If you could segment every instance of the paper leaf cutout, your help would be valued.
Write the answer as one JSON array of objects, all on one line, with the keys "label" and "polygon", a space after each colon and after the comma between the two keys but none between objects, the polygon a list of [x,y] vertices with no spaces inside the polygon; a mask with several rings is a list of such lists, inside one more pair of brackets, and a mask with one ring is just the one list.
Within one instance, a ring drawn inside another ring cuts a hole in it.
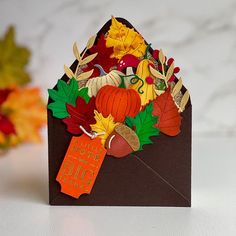
[{"label": "paper leaf cutout", "polygon": [[88,131],[92,130],[91,129],[90,124],[94,124],[96,121],[94,117],[95,101],[95,97],[91,98],[88,103],[82,98],[79,95],[76,100],[76,106],[74,106],[70,104],[66,104],[66,107],[70,117],[63,119],[63,121],[67,126],[67,131],[75,135],[83,133],[79,126],[81,125],[85,129]]},{"label": "paper leaf cutout", "polygon": [[[188,90],[183,94],[185,95],[182,95],[181,90],[183,85],[182,80],[182,78],[180,78],[176,84],[174,86],[171,93],[177,106],[180,109],[177,111],[182,112],[183,112],[185,108],[185,107],[187,104],[190,97]],[[177,99],[178,95],[180,92],[180,99]]]},{"label": "paper leaf cutout", "polygon": [[97,55],[99,53],[95,53],[91,55],[90,55],[83,59],[82,60],[80,63],[80,66],[84,65],[92,61],[93,59],[94,61],[94,59]]},{"label": "paper leaf cutout", "polygon": [[166,74],[166,81],[169,81],[174,72],[174,61],[169,67]]},{"label": "paper leaf cutout", "polygon": [[59,118],[61,119],[66,117],[69,116],[69,115],[66,108],[66,103],[70,104],[75,105],[76,98],[79,96],[79,90],[77,81],[75,79],[71,79],[68,85],[64,80],[58,80],[57,85],[57,90],[52,89],[48,89],[48,91],[50,98],[55,101],[53,103],[48,104],[48,109],[52,110],[53,114],[54,117]]},{"label": "paper leaf cutout", "polygon": [[106,40],[106,46],[109,47],[113,47],[113,54],[110,56],[113,58],[121,59],[124,55],[129,54],[131,54],[137,57],[140,57],[144,55],[147,46],[142,36],[136,32],[133,28],[131,29],[127,27],[123,24],[118,21],[117,21],[115,17],[112,17],[112,21]]},{"label": "paper leaf cutout", "polygon": [[96,36],[98,35],[93,35],[92,38],[91,36],[89,40],[88,40],[86,48],[89,49],[93,46],[96,39]]},{"label": "paper leaf cutout", "polygon": [[76,78],[75,74],[73,72],[70,68],[65,65],[64,66],[64,71],[68,78],[73,79],[71,78]]},{"label": "paper leaf cutout", "polygon": [[75,57],[79,62],[81,59],[81,58],[78,46],[76,42],[73,44],[73,52]]},{"label": "paper leaf cutout", "polygon": [[85,101],[87,104],[90,100],[90,96],[88,94],[88,88],[84,87],[80,89],[79,90],[78,96],[82,97]]},{"label": "paper leaf cutout", "polygon": [[149,67],[151,74],[157,78],[165,80],[166,79],[164,75],[159,72],[159,71],[155,69],[151,66],[149,66]]},{"label": "paper leaf cutout", "polygon": [[183,85],[182,82],[182,78],[179,78],[178,82],[177,82],[173,88],[172,92],[172,96],[174,97],[180,92]]},{"label": "paper leaf cutout", "polygon": [[98,133],[102,132],[106,132],[105,133],[104,135],[101,135],[97,136],[101,139],[101,143],[104,145],[107,138],[111,133],[114,129],[119,123],[115,123],[114,120],[114,119],[111,114],[107,117],[106,118],[100,113],[95,110],[94,112],[95,116],[96,124],[94,124],[90,125],[92,130],[93,131]]},{"label": "paper leaf cutout", "polygon": [[179,111],[182,112],[183,112],[188,101],[190,96],[188,90],[187,90],[183,96],[180,103],[180,107]]},{"label": "paper leaf cutout", "polygon": [[155,126],[160,129],[161,132],[167,135],[171,136],[175,136],[179,134],[180,133],[181,117],[171,95],[170,90],[169,88],[167,91],[158,97],[153,101],[153,113],[151,113],[155,116],[159,116],[158,121]]},{"label": "paper leaf cutout", "polygon": [[133,118],[131,117],[126,117],[125,123],[128,126],[132,129],[134,129],[136,133],[139,138],[140,144],[140,150],[144,149],[141,147],[146,144],[151,144],[152,142],[150,139],[151,136],[158,136],[159,134],[159,128],[157,128],[154,126],[157,122],[158,121],[158,117],[157,116],[152,114],[153,112],[153,105],[151,102],[150,104],[146,106],[146,107],[143,111],[139,112],[137,116]]},{"label": "paper leaf cutout", "polygon": [[160,49],[159,54],[159,60],[162,65],[165,63],[165,57],[163,53],[162,49]]},{"label": "paper leaf cutout", "polygon": [[[160,50],[158,53],[158,70],[154,68],[151,66],[149,66],[151,74],[157,78],[157,80],[155,80],[155,89],[154,89],[157,95],[159,96],[164,93],[169,86],[171,82],[175,80],[175,78],[174,74],[179,72],[179,68],[174,66],[174,60],[175,59],[171,58],[166,62],[166,57],[163,53],[162,49],[160,49]],[[161,86],[165,84],[165,86]]]},{"label": "paper leaf cutout", "polygon": [[[89,70],[93,68],[95,64],[99,64],[104,70],[107,74],[109,72],[111,68],[117,65],[118,60],[115,58],[111,58],[110,56],[112,55],[113,51],[113,49],[111,48],[107,48],[106,45],[106,41],[104,35],[102,34],[99,38],[96,45],[93,46],[90,50],[91,53],[98,53],[98,54],[94,59],[94,60],[89,63],[88,64],[86,70]],[[99,69],[97,67],[94,71],[94,74],[93,72],[92,77],[96,77],[100,75]]]},{"label": "paper leaf cutout", "polygon": [[0,88],[5,88],[14,87],[17,85],[23,85],[29,82],[30,80],[30,76],[26,70],[26,65],[28,64],[30,56],[30,52],[27,48],[23,47],[17,45],[15,41],[15,31],[13,27],[10,27],[7,31],[3,38],[0,39]]},{"label": "paper leaf cutout", "polygon": [[76,79],[77,81],[81,80],[85,80],[89,78],[89,76],[90,78],[93,73],[94,69],[92,69],[92,70],[81,73]]},{"label": "paper leaf cutout", "polygon": [[78,61],[78,64],[74,73],[66,66],[64,66],[64,68],[66,75],[70,78],[74,77],[77,80],[85,80],[89,78],[93,73],[93,70],[87,71],[83,73],[82,73],[78,76],[77,76],[81,66],[83,66],[87,64],[93,60],[97,55],[97,53],[92,54],[85,57],[84,57],[88,49],[90,49],[93,45],[95,41],[96,37],[96,36],[97,35],[93,36],[88,40],[85,50],[81,53],[83,54],[81,56],[79,50],[77,43],[74,43],[73,47],[73,51],[74,55]]}]

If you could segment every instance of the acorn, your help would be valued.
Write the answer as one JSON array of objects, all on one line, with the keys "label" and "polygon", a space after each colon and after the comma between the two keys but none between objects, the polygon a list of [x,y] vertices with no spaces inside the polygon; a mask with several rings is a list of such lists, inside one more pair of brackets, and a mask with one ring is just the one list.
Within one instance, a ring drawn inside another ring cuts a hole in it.
[{"label": "acorn", "polygon": [[139,139],[137,135],[132,129],[127,126],[123,124],[118,124],[115,128],[111,134],[110,134],[106,140],[105,145],[106,150],[107,148],[107,155],[110,155],[119,158],[124,157],[133,152],[139,150],[140,146],[140,144]]}]

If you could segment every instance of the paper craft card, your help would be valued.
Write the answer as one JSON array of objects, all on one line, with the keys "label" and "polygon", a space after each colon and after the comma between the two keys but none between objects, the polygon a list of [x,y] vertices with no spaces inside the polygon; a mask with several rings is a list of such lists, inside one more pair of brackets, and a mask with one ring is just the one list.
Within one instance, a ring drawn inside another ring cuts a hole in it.
[{"label": "paper craft card", "polygon": [[172,206],[187,207],[191,206],[191,121],[192,108],[188,91],[183,85],[182,79],[177,75],[180,69],[176,67],[174,59],[166,56],[162,49],[153,49],[150,43],[146,42],[141,34],[125,19],[112,17],[101,29],[97,34],[89,39],[86,47],[82,52],[80,47],[75,43],[73,47],[73,51],[76,59],[70,67],[64,66],[65,73],[53,89],[49,89],[48,114],[49,170],[49,201],[51,205],[83,205],[124,206]]}]

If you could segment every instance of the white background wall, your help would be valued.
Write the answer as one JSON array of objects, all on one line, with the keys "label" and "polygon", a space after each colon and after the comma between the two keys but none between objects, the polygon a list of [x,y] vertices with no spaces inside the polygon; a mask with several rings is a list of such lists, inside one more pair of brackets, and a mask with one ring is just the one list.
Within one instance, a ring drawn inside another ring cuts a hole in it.
[{"label": "white background wall", "polygon": [[168,57],[174,57],[177,65],[181,68],[180,74],[183,78],[185,84],[190,91],[194,110],[193,123],[194,134],[208,136],[236,136],[236,0],[208,0],[196,1],[182,0],[178,1],[172,0],[160,0],[146,1],[142,0],[130,1],[121,0],[117,1],[101,0],[70,0],[66,1],[60,0],[43,0],[39,1],[25,0],[0,0],[0,35],[4,32],[7,26],[11,24],[16,25],[18,42],[29,46],[33,53],[29,69],[36,84],[41,86],[46,100],[47,93],[46,89],[53,86],[63,73],[63,64],[70,65],[74,58],[72,52],[72,45],[75,40],[83,47],[90,36],[99,30],[111,15],[124,17],[133,24],[148,42],[152,42],[153,47],[162,48]]}]

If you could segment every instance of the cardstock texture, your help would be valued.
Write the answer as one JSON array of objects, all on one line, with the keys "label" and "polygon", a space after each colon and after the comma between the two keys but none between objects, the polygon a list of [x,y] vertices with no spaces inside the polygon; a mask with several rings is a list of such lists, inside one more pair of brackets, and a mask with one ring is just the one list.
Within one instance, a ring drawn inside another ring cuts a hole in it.
[{"label": "cardstock texture", "polygon": [[[106,155],[93,187],[90,194],[82,194],[79,199],[75,199],[61,192],[61,187],[56,178],[73,135],[66,131],[66,127],[61,120],[53,117],[51,111],[48,109],[48,132],[49,154],[49,203],[52,205],[73,205],[108,206],[164,206],[187,207],[191,207],[191,162],[192,110],[190,99],[183,113],[181,113],[182,119],[181,130],[180,134],[174,137],[170,137],[163,134],[152,138],[153,144],[146,145],[144,150],[131,154],[127,157],[118,159]],[[112,22],[108,21],[98,33],[98,36],[107,32]],[[133,26],[123,18],[116,18],[128,27],[133,28]],[[71,67],[72,71],[75,71],[78,62],[76,60]],[[67,81],[68,77],[65,75],[60,79]],[[186,88],[183,87],[183,93]],[[49,98],[49,103],[52,102]]]},{"label": "cardstock texture", "polygon": [[85,193],[89,194],[92,188],[98,174],[106,153],[106,150],[101,143],[101,140],[98,138],[92,139],[84,134],[78,137],[74,136],[71,141],[61,167],[57,176],[57,180],[61,185],[61,192],[69,195],[75,198],[79,198],[80,195]]}]

